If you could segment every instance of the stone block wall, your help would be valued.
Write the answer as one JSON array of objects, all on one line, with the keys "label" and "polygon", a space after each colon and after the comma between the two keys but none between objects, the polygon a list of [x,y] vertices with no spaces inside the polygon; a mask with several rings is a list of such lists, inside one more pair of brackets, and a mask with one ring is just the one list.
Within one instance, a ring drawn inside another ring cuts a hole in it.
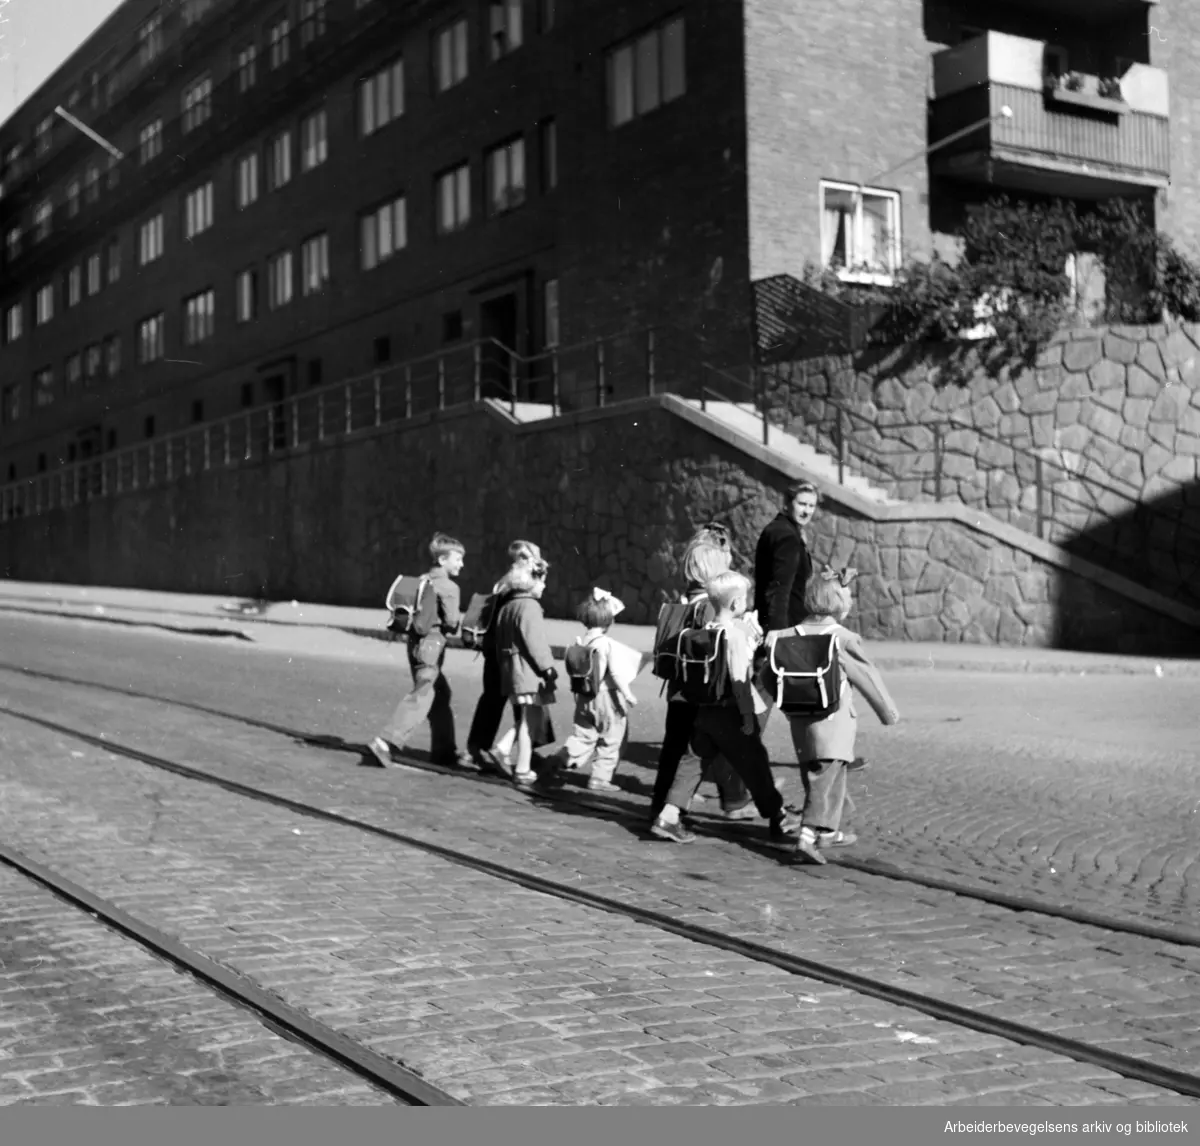
[{"label": "stone block wall", "polygon": [[[820,358],[783,367],[769,380],[769,402],[791,432],[830,453],[836,452],[834,401],[852,411],[843,424],[848,465],[905,500],[962,502],[1036,534],[1040,510],[1045,538],[1134,580],[1192,603],[1200,602],[1200,326],[1176,325],[1169,327],[1121,327],[1065,333],[1046,348],[1032,369],[965,372],[944,347],[908,348],[888,354]],[[943,460],[938,474],[933,426],[940,426]]]},{"label": "stone block wall", "polygon": [[[679,592],[682,546],[695,527],[714,518],[731,526],[741,567],[747,570],[759,532],[780,509],[783,475],[651,401],[607,412],[506,431],[483,409],[386,430],[257,465],[199,475],[176,483],[0,526],[0,568],[7,577],[375,606],[396,573],[424,568],[424,546],[435,529],[457,534],[469,548],[463,590],[485,590],[504,569],[506,546],[516,536],[539,541],[553,566],[546,601],[549,614],[568,617],[593,584],[601,584],[625,600],[630,623],[651,623],[664,596]],[[811,530],[815,557],[858,567],[856,626],[868,637],[1037,645],[1129,652],[1187,652],[1200,634],[957,522],[875,522],[827,499]]]}]

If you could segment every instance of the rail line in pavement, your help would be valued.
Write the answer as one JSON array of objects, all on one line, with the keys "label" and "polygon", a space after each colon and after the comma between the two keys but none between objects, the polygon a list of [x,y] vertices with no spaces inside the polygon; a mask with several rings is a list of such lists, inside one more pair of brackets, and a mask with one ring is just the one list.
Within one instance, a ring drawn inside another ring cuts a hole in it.
[{"label": "rail line in pavement", "polygon": [[[1088,910],[906,870],[901,867],[839,855],[837,866],[879,878],[954,894],[1016,912],[1040,915],[1186,947],[1200,948],[1200,932],[1137,920],[1124,919]],[[369,753],[365,745],[352,745],[271,722],[195,703],[131,689],[0,662],[0,671],[155,702],[252,727],[330,751],[342,751],[365,757]],[[637,815],[616,807],[602,798],[561,789],[539,790],[539,797],[549,801],[582,804],[612,820],[629,823],[638,821]],[[506,787],[504,780],[406,758],[405,765],[438,774]],[[703,834],[724,838],[722,833],[706,825],[700,829]]]},{"label": "rail line in pavement", "polygon": [[[653,909],[644,908],[518,870],[510,866],[474,856],[226,778],[1,704],[1,713],[139,763],[310,818],[350,828],[409,847],[533,891],[626,918],[715,949],[725,950],[804,978],[827,983],[915,1011],[946,1022],[1095,1065],[1119,1075],[1191,1097],[1200,1097],[1200,1076],[1129,1056],[936,998],[929,994],[897,987],[883,981],[674,918]],[[84,905],[91,894],[71,883],[67,896]],[[10,863],[20,858],[0,848],[0,859]],[[41,874],[65,887],[68,882],[46,870]],[[248,1004],[260,1008],[272,998],[261,991],[262,999]],[[142,942],[156,943],[154,935],[147,935]],[[125,925],[138,923],[125,915]],[[295,1012],[285,1020],[294,1024]],[[303,1037],[304,1027],[293,1028]],[[331,1043],[331,1054],[339,1050]]]},{"label": "rail line in pavement", "polygon": [[129,913],[111,902],[7,845],[0,842],[0,862],[20,872],[70,904],[132,940],[168,964],[196,978],[220,996],[255,1014],[268,1028],[334,1062],[351,1073],[413,1106],[461,1106],[466,1104],[420,1076],[284,1002],[280,998]]}]

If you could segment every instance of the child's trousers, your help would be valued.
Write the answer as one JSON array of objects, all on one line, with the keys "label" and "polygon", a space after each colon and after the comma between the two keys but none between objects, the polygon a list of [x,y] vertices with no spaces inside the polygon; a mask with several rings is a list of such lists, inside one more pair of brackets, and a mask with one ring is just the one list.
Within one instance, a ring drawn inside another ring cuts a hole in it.
[{"label": "child's trousers", "polygon": [[413,680],[413,690],[402,698],[382,734],[382,738],[398,748],[403,748],[421,724],[427,720],[430,726],[431,742],[431,756],[437,761],[450,760],[456,755],[456,734],[454,717],[451,705],[451,688],[442,671],[444,656],[444,645],[434,664],[424,663],[418,655],[418,644],[414,641],[408,645],[408,658]]},{"label": "child's trousers", "polygon": [[692,746],[697,753],[706,758],[722,755],[748,788],[760,816],[771,820],[783,813],[783,799],[775,785],[768,754],[756,727],[748,734],[743,729],[743,718],[735,706],[703,706],[698,709]]},{"label": "child's trousers", "polygon": [[805,803],[802,815],[802,825],[821,832],[839,830],[846,800],[847,786],[846,760],[822,759],[800,763],[801,777],[805,793]]},{"label": "child's trousers", "polygon": [[610,782],[617,767],[628,724],[627,717],[614,713],[605,724],[605,729],[601,731],[593,714],[580,707],[576,712],[572,733],[565,742],[562,751],[562,758],[568,768],[580,768],[591,759],[591,778]]}]

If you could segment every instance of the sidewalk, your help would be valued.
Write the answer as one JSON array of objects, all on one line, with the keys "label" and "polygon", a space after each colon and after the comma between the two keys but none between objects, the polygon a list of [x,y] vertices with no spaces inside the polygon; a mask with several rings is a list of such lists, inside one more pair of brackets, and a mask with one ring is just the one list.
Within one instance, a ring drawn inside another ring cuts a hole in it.
[{"label": "sidewalk", "polygon": [[[255,640],[263,626],[284,626],[292,629],[331,630],[357,637],[388,641],[385,610],[290,602],[251,602],[240,598],[47,583],[30,583],[0,579],[0,612],[45,615],[156,628],[188,634]],[[1089,673],[1177,676],[1200,676],[1200,662],[1037,648],[871,640],[868,645],[875,661],[883,670],[928,670],[941,671]],[[611,635],[636,649],[649,652],[653,644],[654,627],[615,624]],[[554,655],[559,659],[581,630],[575,621],[546,620]]]}]

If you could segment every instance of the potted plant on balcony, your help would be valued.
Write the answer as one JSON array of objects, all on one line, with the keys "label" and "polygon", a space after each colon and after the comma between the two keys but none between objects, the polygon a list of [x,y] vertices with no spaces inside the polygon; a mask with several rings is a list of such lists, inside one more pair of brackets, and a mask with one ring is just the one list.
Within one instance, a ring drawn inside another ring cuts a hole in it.
[{"label": "potted plant on balcony", "polygon": [[1120,79],[1112,75],[1100,77],[1098,81],[1097,92],[1103,98],[1122,102],[1123,96]]}]

